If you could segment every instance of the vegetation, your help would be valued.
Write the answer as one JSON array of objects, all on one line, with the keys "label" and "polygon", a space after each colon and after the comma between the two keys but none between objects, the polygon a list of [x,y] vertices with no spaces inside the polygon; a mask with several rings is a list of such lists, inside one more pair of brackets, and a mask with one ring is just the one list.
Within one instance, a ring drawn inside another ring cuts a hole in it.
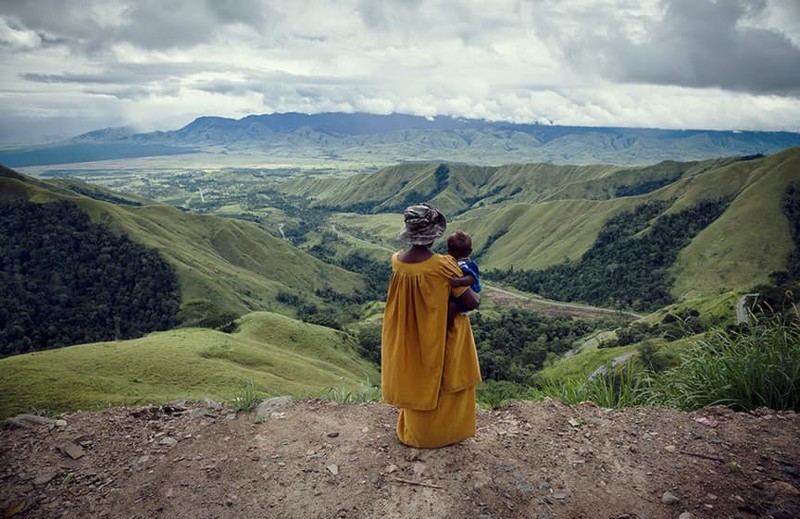
[{"label": "vegetation", "polygon": [[257,388],[253,380],[248,380],[241,388],[235,397],[230,401],[230,405],[233,410],[237,412],[247,412],[252,410],[263,400],[264,396]]},{"label": "vegetation", "polygon": [[488,270],[486,278],[505,282],[523,290],[536,293],[545,297],[568,301],[577,301],[602,306],[640,310],[653,310],[674,302],[670,290],[671,283],[668,270],[680,251],[694,236],[717,218],[726,209],[728,199],[704,201],[678,213],[661,214],[670,204],[666,201],[651,201],[640,205],[632,211],[615,216],[605,223],[591,249],[577,262],[570,262],[537,271],[513,270]]},{"label": "vegetation", "polygon": [[257,398],[290,395],[299,398],[317,397],[331,387],[356,391],[366,380],[373,384],[378,380],[377,368],[358,356],[353,339],[341,332],[300,322],[278,314],[262,312],[245,315],[239,321],[238,331],[230,334],[199,328],[182,328],[152,333],[140,339],[73,346],[0,359],[0,419],[37,409],[53,414],[111,406],[158,403],[179,399],[210,399],[227,402],[254,393]]},{"label": "vegetation", "polygon": [[788,259],[787,269],[789,278],[793,280],[800,280],[800,183],[791,183],[788,187],[784,197],[784,203],[783,205],[784,213],[789,221],[791,234],[794,244],[794,248]]},{"label": "vegetation", "polygon": [[25,202],[0,202],[0,355],[4,356],[80,343],[134,338],[155,330],[164,330],[176,325],[180,298],[178,282],[174,269],[159,254],[93,223],[75,204],[68,202],[37,204]]},{"label": "vegetation", "polygon": [[759,320],[754,325],[733,329],[718,328],[701,338],[696,347],[686,349],[680,356],[675,367],[664,369],[651,345],[641,345],[639,351],[643,362],[650,369],[638,370],[629,362],[620,370],[609,370],[608,374],[585,379],[574,378],[559,380],[545,377],[539,380],[538,389],[545,395],[559,398],[569,403],[590,400],[608,408],[635,405],[663,405],[692,410],[712,405],[725,405],[737,410],[746,411],[761,407],[780,409],[800,410],[800,321],[773,316]]},{"label": "vegetation", "polygon": [[725,405],[736,410],[750,410],[761,407],[780,409],[800,410],[800,323],[795,319],[784,322],[778,315],[739,330],[717,330],[700,341],[699,347],[687,351],[676,368],[643,378],[642,401],[651,404],[672,406],[689,410],[712,405]]},{"label": "vegetation", "polygon": [[529,384],[534,373],[541,369],[547,361],[553,359],[574,347],[576,340],[594,330],[609,324],[605,322],[566,318],[549,318],[539,313],[516,308],[500,312],[497,318],[486,318],[479,312],[475,312],[472,318],[473,333],[476,341],[483,378],[498,381],[508,381],[520,384]]}]

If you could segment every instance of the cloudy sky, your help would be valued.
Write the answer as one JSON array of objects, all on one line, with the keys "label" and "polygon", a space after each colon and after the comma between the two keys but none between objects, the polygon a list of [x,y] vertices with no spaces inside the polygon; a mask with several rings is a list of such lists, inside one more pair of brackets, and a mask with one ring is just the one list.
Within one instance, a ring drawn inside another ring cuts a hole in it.
[{"label": "cloudy sky", "polygon": [[70,0],[1,0],[0,15],[0,142],[70,135],[102,127],[132,125],[141,130],[176,129],[203,114],[237,118],[252,114],[294,111],[308,113],[335,111],[457,116],[519,122],[546,121],[564,125],[777,130],[800,131],[800,0]]}]

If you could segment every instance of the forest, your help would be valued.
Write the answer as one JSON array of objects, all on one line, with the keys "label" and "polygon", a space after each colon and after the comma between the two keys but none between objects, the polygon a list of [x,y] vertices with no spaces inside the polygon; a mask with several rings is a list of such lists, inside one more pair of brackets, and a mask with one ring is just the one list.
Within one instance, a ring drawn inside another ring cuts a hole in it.
[{"label": "forest", "polygon": [[678,213],[662,214],[671,205],[670,201],[648,201],[629,212],[623,213],[609,219],[600,231],[594,244],[579,261],[565,263],[537,271],[517,270],[487,270],[486,279],[504,282],[523,290],[536,293],[544,297],[565,301],[581,302],[606,307],[650,311],[673,303],[674,299],[670,292],[671,281],[668,271],[680,251],[702,230],[722,214],[729,203],[728,199],[721,198],[701,202]]},{"label": "forest", "polygon": [[0,357],[80,343],[135,338],[152,331],[168,329],[178,324],[180,294],[175,269],[156,252],[93,223],[73,202],[60,201],[51,203],[0,202]]}]

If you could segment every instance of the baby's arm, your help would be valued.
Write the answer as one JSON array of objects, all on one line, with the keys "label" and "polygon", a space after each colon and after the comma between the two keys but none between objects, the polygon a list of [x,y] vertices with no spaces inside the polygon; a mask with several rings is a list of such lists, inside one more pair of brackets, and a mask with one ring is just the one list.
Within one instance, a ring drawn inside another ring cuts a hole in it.
[{"label": "baby's arm", "polygon": [[453,278],[451,280],[451,287],[471,286],[475,281],[475,277],[472,275],[465,275],[465,276]]}]

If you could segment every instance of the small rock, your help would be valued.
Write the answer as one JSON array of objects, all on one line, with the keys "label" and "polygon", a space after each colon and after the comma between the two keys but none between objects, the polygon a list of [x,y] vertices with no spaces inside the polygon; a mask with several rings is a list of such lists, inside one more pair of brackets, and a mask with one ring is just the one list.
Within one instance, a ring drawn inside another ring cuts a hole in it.
[{"label": "small rock", "polygon": [[330,432],[326,434],[328,435],[327,436],[331,438],[335,438],[339,436],[339,432]]},{"label": "small rock", "polygon": [[549,496],[553,499],[559,500],[563,500],[567,497],[566,493],[562,492],[556,492]]},{"label": "small rock", "polygon": [[257,420],[258,419],[264,420],[270,417],[274,412],[290,403],[293,399],[289,396],[280,396],[263,401],[257,406],[255,411]]},{"label": "small rock", "polygon": [[56,420],[54,424],[57,427],[62,428],[67,426],[68,425],[66,420],[60,419],[58,420]]},{"label": "small rock", "polygon": [[144,464],[148,462],[146,461],[149,461],[150,456],[148,455],[144,455],[139,458],[138,457],[137,463],[140,464]]},{"label": "small rock", "polygon": [[83,448],[71,442],[67,442],[58,446],[58,450],[62,452],[62,454],[66,455],[75,460],[76,460],[84,456],[85,453]]},{"label": "small rock", "polygon": [[788,482],[780,481],[774,481],[768,484],[769,488],[777,492],[794,496],[800,495],[800,491],[795,487]]},{"label": "small rock", "polygon": [[27,506],[27,501],[20,501],[7,506],[3,511],[3,518],[10,518],[21,512],[25,510]]},{"label": "small rock", "polygon": [[329,472],[334,476],[338,475],[339,471],[339,466],[335,464],[331,464],[326,467]]},{"label": "small rock", "polygon": [[160,446],[161,445],[170,446],[175,446],[178,442],[178,440],[174,438],[167,436],[163,438],[159,441]]},{"label": "small rock", "polygon": [[192,408],[189,413],[189,417],[192,419],[197,419],[209,416],[208,410],[204,408]]},{"label": "small rock", "polygon": [[51,473],[46,473],[36,476],[33,481],[33,485],[44,485],[48,483],[54,479],[58,474],[54,472],[49,472]]},{"label": "small rock", "polygon": [[665,491],[661,498],[662,503],[669,505],[676,504],[681,500],[669,491]]},{"label": "small rock", "polygon": [[260,442],[268,441],[267,440],[268,438],[260,434],[257,434],[253,439],[253,441]]},{"label": "small rock", "polygon": [[412,451],[404,456],[405,460],[411,462],[418,461],[422,461],[419,451],[415,450]]},{"label": "small rock", "polygon": [[214,401],[215,400],[206,399],[204,402],[205,405],[211,409],[214,410],[218,411],[223,409],[224,405],[221,403]]},{"label": "small rock", "polygon": [[674,453],[676,450],[676,446],[674,445],[668,445],[664,448],[667,452]]},{"label": "small rock", "polygon": [[682,512],[678,517],[678,519],[695,519],[695,517],[692,513],[688,512]]},{"label": "small rock", "polygon": [[12,424],[28,428],[39,425],[54,426],[56,421],[55,419],[32,414],[21,414],[14,417],[10,420]]},{"label": "small rock", "polygon": [[397,471],[398,470],[398,466],[394,464],[389,464],[385,470],[385,472],[390,474]]}]

